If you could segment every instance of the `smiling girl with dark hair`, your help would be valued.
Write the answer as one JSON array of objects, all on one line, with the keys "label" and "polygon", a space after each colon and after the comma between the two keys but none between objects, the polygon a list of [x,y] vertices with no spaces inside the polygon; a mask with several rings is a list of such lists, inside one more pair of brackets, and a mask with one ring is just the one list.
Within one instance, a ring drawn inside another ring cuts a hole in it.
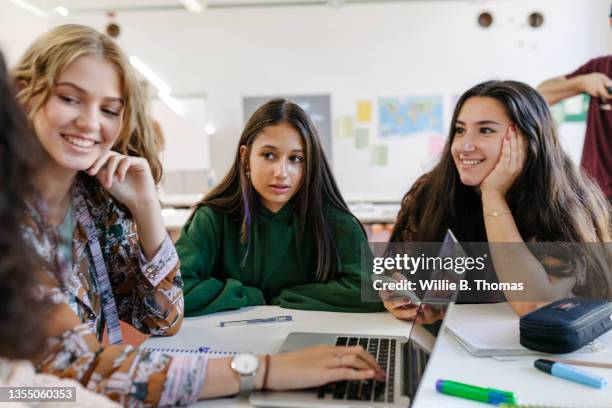
[{"label": "smiling girl with dark hair", "polygon": [[[409,241],[440,242],[447,228],[451,228],[461,242],[509,243],[520,250],[515,257],[502,256],[499,244],[491,246],[492,264],[500,281],[522,280],[530,292],[525,298],[550,300],[576,295],[605,298],[612,297],[612,284],[610,251],[604,244],[612,240],[609,209],[600,189],[574,165],[559,143],[547,104],[537,91],[525,84],[513,81],[488,81],[475,86],[464,93],[458,102],[452,118],[450,134],[440,161],[431,171],[420,177],[403,199],[391,240],[395,242]],[[522,242],[559,242],[590,243],[586,254],[589,267],[564,267],[547,255],[537,259]],[[384,305],[398,318],[415,319],[416,308],[403,299],[387,299]],[[517,313],[522,314],[537,307],[539,302],[511,302]]]},{"label": "smiling girl with dark hair", "polygon": [[275,99],[262,106],[252,115],[241,136],[233,165],[221,183],[205,197],[183,229],[177,244],[185,286],[185,315],[198,315],[253,305],[270,304],[299,309],[358,312],[381,310],[378,303],[361,302],[361,246],[366,243],[366,236],[362,227],[348,209],[340,193],[322,149],[316,129],[307,114],[297,105],[283,99]]}]

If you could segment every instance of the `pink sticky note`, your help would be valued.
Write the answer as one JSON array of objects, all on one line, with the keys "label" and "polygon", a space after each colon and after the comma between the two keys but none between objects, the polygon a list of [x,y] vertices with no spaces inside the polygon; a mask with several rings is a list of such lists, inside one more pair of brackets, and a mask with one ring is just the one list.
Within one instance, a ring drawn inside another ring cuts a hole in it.
[{"label": "pink sticky note", "polygon": [[427,150],[429,155],[431,156],[435,156],[442,152],[442,151],[444,147],[445,141],[443,137],[438,135],[430,135],[428,139],[428,145]]}]

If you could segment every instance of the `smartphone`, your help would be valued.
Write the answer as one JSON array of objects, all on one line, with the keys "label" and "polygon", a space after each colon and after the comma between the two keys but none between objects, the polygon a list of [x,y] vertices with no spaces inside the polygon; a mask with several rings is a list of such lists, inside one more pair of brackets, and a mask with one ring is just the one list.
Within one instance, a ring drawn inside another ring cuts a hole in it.
[{"label": "smartphone", "polygon": [[[397,297],[408,298],[415,306],[419,306],[421,303],[421,301],[417,295],[413,292],[409,290],[392,290],[392,297]],[[371,278],[373,282],[379,280],[385,283],[399,283],[396,279],[386,275],[378,275],[374,274]]]}]

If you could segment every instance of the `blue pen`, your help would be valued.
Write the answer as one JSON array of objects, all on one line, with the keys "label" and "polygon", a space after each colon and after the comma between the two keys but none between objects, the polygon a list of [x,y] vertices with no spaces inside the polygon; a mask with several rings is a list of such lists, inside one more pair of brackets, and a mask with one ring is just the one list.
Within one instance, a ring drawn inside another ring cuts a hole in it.
[{"label": "blue pen", "polygon": [[231,321],[220,322],[219,326],[224,327],[255,324],[265,323],[288,322],[293,320],[292,316],[274,316],[274,317],[254,319],[239,320]]},{"label": "blue pen", "polygon": [[534,366],[539,370],[552,375],[558,377],[596,388],[602,388],[607,385],[607,379],[587,372],[565,364],[544,359],[539,359],[534,362]]}]

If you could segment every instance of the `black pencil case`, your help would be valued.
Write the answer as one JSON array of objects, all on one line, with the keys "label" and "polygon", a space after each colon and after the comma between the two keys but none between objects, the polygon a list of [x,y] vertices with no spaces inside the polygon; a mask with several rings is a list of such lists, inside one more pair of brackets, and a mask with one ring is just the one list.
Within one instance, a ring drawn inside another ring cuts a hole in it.
[{"label": "black pencil case", "polygon": [[524,347],[541,352],[557,354],[573,352],[600,336],[612,328],[612,303],[605,300],[601,300],[581,298],[567,298],[552,303],[525,315],[520,318],[520,342]]}]

